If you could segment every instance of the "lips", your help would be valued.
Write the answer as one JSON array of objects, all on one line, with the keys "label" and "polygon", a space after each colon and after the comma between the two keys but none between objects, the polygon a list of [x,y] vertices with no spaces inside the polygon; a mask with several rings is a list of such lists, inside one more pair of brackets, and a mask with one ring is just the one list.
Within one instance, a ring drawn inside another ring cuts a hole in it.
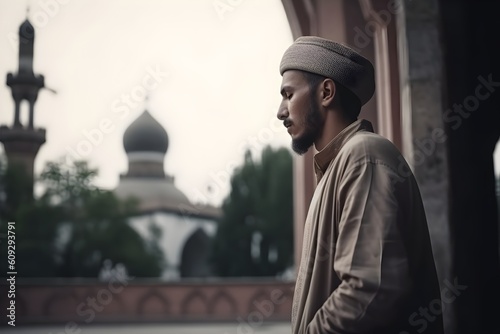
[{"label": "lips", "polygon": [[286,119],[285,121],[284,119],[283,125],[287,128],[287,132],[291,135],[291,130],[292,122],[290,120]]}]

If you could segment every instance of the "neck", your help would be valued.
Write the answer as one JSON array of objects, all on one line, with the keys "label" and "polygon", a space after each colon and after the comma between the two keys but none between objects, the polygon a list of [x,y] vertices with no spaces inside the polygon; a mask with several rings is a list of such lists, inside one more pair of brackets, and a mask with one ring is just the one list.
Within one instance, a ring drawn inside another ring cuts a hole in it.
[{"label": "neck", "polygon": [[316,140],[314,144],[317,151],[320,151],[329,143],[344,129],[352,123],[351,121],[347,121],[344,117],[341,116],[341,112],[336,110],[329,110],[325,112],[325,119],[323,128],[320,136]]}]

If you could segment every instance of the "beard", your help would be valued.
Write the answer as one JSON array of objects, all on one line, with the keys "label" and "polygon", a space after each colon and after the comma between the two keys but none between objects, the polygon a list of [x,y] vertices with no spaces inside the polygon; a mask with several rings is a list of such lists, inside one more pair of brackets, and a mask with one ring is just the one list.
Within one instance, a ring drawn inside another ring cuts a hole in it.
[{"label": "beard", "polygon": [[315,99],[311,96],[310,108],[306,116],[305,123],[305,129],[303,134],[299,137],[292,140],[292,147],[293,151],[300,155],[305,154],[314,143],[320,132],[321,128],[321,124],[322,120],[318,105]]}]

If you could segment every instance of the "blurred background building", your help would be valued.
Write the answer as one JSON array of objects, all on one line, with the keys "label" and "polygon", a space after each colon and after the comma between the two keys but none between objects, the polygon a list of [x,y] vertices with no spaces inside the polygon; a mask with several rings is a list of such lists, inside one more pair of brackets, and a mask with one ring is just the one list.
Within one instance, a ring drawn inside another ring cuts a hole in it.
[{"label": "blurred background building", "polygon": [[[153,237],[152,233],[160,233],[159,243],[166,261],[166,267],[161,275],[162,279],[176,279],[190,277],[209,277],[214,275],[210,268],[209,259],[211,252],[211,244],[210,239],[214,237],[217,227],[216,221],[221,215],[220,209],[209,205],[194,204],[174,185],[174,176],[165,174],[164,163],[165,157],[169,144],[169,138],[166,131],[160,123],[146,110],[126,129],[123,139],[124,148],[127,153],[129,165],[127,174],[121,175],[118,187],[114,191],[119,198],[126,199],[132,197],[139,201],[139,213],[130,219],[130,223],[144,238],[149,239]],[[156,230],[150,228],[150,224],[156,226]]]},{"label": "blurred background building", "polygon": [[[24,169],[26,176],[30,180],[27,182],[28,188],[23,190],[29,194],[33,194],[33,178],[34,162],[37,154],[41,146],[46,140],[45,129],[35,128],[34,123],[34,110],[39,90],[44,88],[44,77],[41,75],[35,75],[33,68],[34,43],[35,37],[34,29],[29,20],[25,20],[19,28],[19,49],[18,70],[16,74],[8,73],[6,84],[10,87],[15,104],[14,117],[11,127],[4,125],[0,127],[0,141],[3,145],[5,153],[10,165],[19,168]],[[21,109],[21,103],[26,100],[29,106],[28,113],[28,124],[22,124],[20,119]]]},{"label": "blurred background building", "polygon": [[[496,23],[500,5],[497,1],[436,0],[281,0],[294,39],[303,35],[317,35],[344,43],[359,51],[375,64],[377,79],[376,95],[363,109],[360,117],[370,120],[377,132],[393,141],[401,150],[415,172],[424,200],[441,287],[458,286],[466,287],[452,299],[443,300],[442,308],[431,312],[444,312],[446,333],[493,333],[498,331],[496,316],[500,310],[500,280],[498,198],[495,192],[499,183],[494,164],[494,153],[500,135],[499,52],[496,43],[500,28]],[[127,287],[94,316],[100,322],[120,321],[219,320],[236,322],[259,314],[262,320],[289,320],[293,283],[282,279],[284,273],[299,262],[304,219],[314,187],[312,151],[293,160],[293,207],[293,262],[285,256],[292,248],[263,227],[283,216],[282,212],[274,214],[268,207],[280,207],[272,201],[278,195],[264,196],[270,189],[260,185],[269,183],[256,171],[276,165],[270,157],[280,156],[286,169],[287,157],[270,150],[263,154],[260,165],[247,153],[243,166],[234,169],[230,193],[220,208],[190,202],[174,184],[173,177],[165,174],[163,159],[169,147],[169,138],[164,128],[146,111],[127,128],[123,141],[129,164],[127,173],[122,175],[114,193],[123,201],[132,194],[139,200],[132,212],[118,211],[125,220],[132,217],[132,224],[147,243],[138,248],[153,261],[159,253],[165,255],[165,265],[154,272],[169,278],[206,277],[201,280],[165,281],[115,278]],[[90,313],[87,306],[79,307],[88,295],[105,300],[106,282],[63,280],[56,283],[39,279],[26,281],[18,286],[18,322],[44,322],[85,321]],[[21,79],[21,68],[28,62],[20,60],[19,76],[9,76],[14,100],[27,99],[31,106],[44,82],[28,72],[29,92],[14,95],[15,82]],[[22,131],[14,116],[14,124],[1,128],[0,135],[9,163],[20,145],[9,144],[11,133]],[[37,133],[24,162],[29,172],[36,154],[35,146],[44,142]],[[215,10],[223,14],[235,9],[229,1],[213,1]],[[97,273],[106,257],[95,254],[97,258],[95,267],[89,266],[88,276]],[[140,271],[141,265],[130,259],[129,274]],[[279,225],[291,227],[292,214]],[[30,121],[25,131],[38,132]],[[261,279],[249,278],[247,273],[266,277]],[[208,254],[209,247],[216,260],[212,263]],[[264,305],[272,305],[272,312],[266,313]],[[247,278],[235,279],[235,272]],[[266,198],[267,206],[256,200]],[[291,241],[291,232],[282,239]],[[210,272],[225,278],[215,278]]]}]

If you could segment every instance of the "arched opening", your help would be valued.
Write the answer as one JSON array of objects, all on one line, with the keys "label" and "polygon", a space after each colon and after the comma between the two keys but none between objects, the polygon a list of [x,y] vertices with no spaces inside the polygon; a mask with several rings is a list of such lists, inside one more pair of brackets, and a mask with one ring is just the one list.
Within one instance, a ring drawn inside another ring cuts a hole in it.
[{"label": "arched opening", "polygon": [[29,114],[30,108],[29,101],[25,100],[21,100],[23,101],[20,101],[19,112],[20,110],[19,119],[23,127],[27,127],[29,123]]},{"label": "arched opening", "polygon": [[198,228],[188,239],[185,244],[182,252],[180,268],[180,274],[182,278],[193,277],[207,277],[211,275],[211,271],[209,261],[211,246],[211,241],[209,237],[202,228]]}]

